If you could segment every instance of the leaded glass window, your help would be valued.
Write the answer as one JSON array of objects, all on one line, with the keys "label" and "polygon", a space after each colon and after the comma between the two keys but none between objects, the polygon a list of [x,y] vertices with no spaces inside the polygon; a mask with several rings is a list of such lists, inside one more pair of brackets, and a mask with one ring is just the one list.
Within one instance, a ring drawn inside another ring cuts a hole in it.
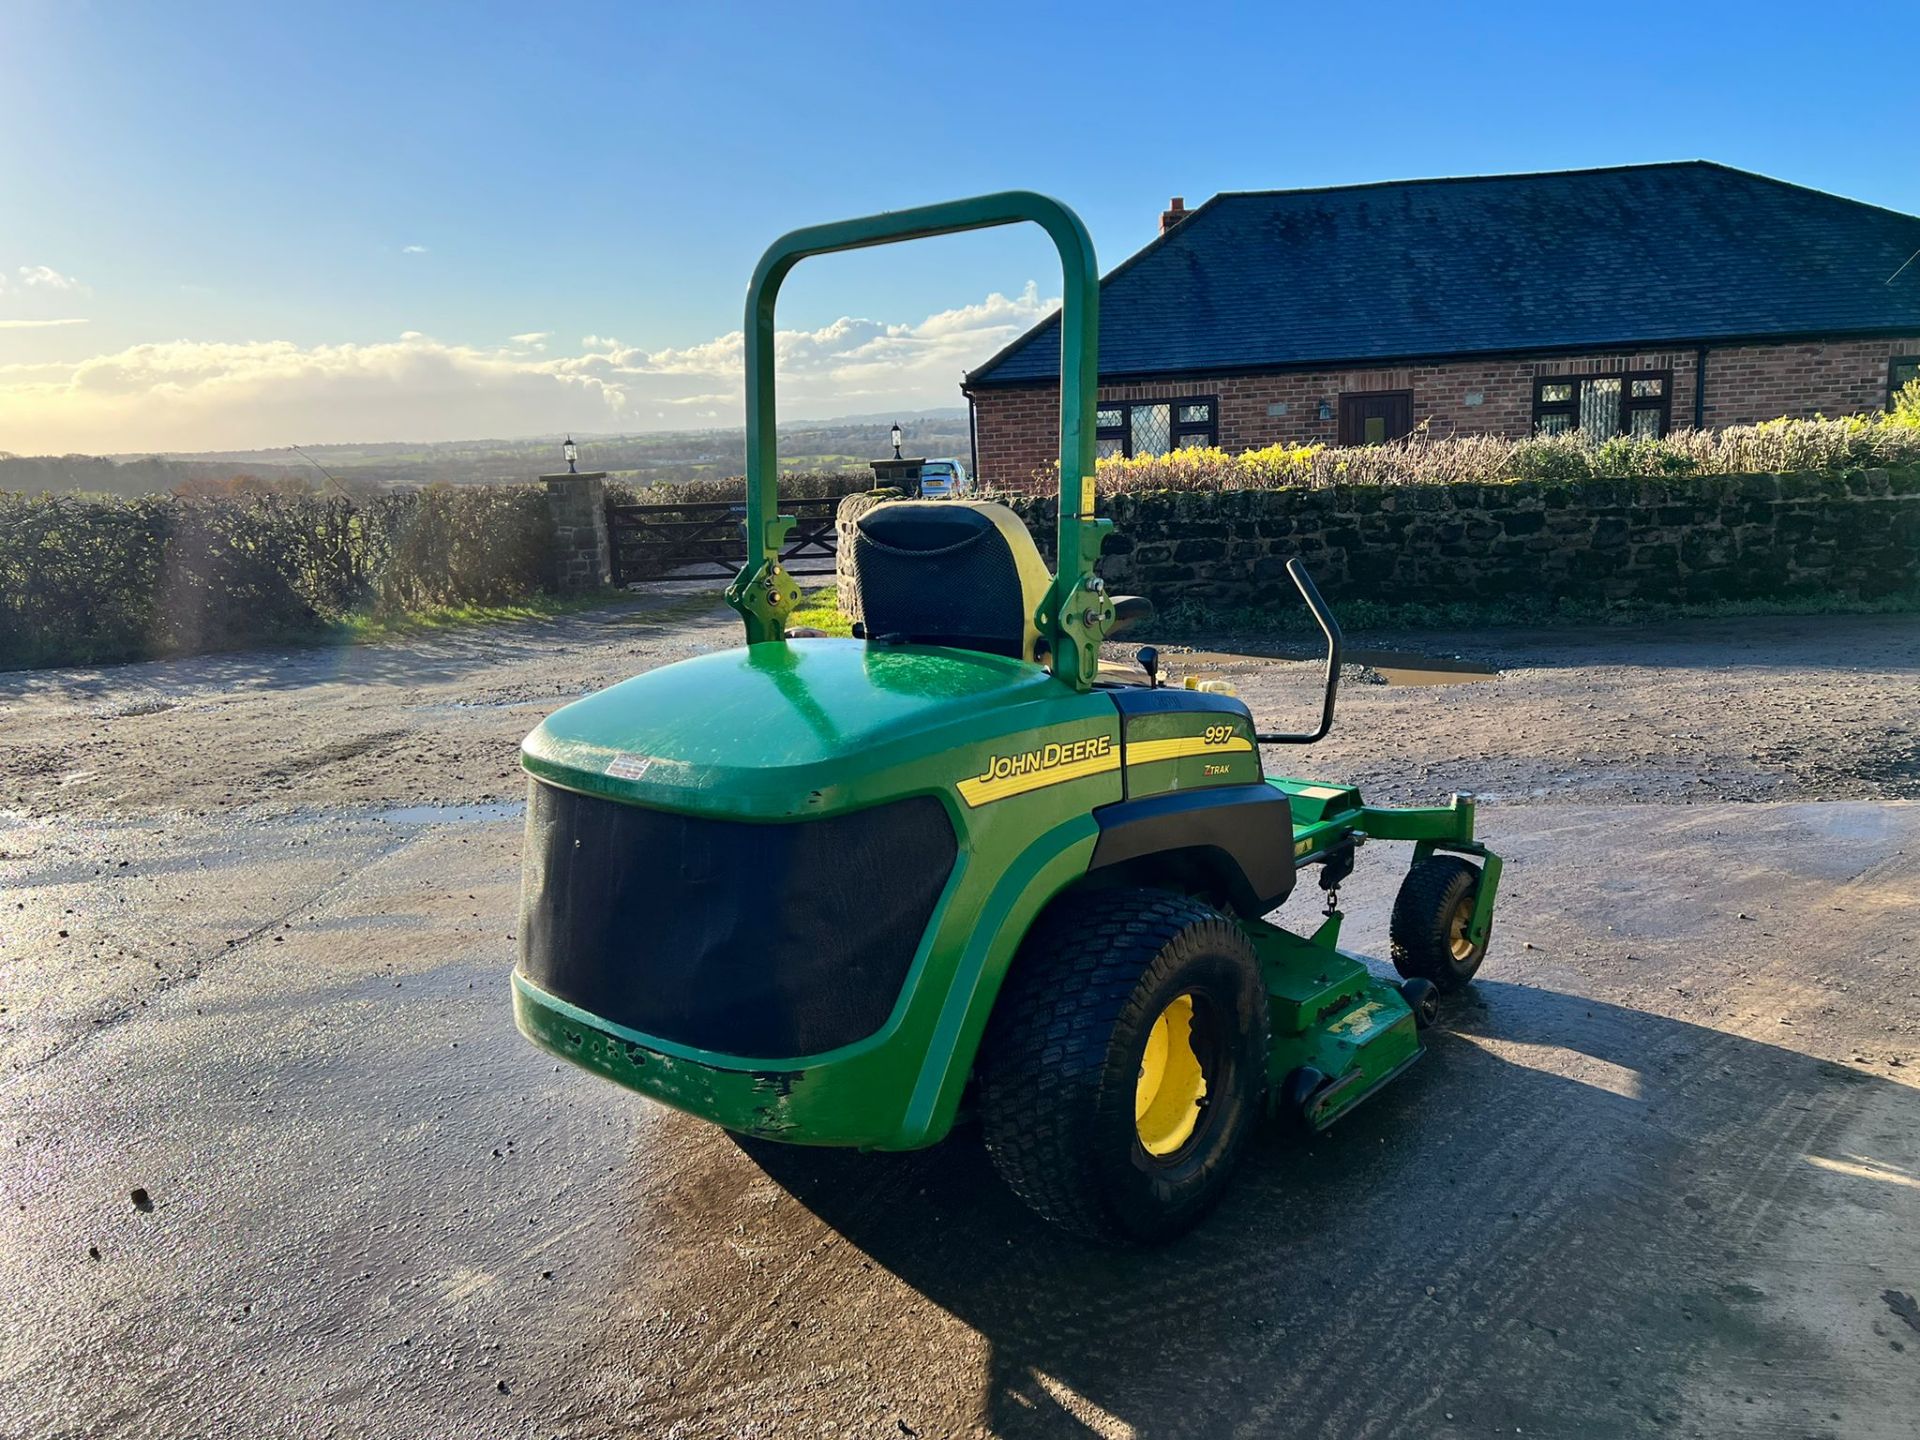
[{"label": "leaded glass window", "polygon": [[1596,441],[1624,434],[1640,438],[1658,438],[1668,431],[1671,399],[1671,373],[1663,372],[1544,378],[1536,380],[1533,422],[1535,435],[1565,434],[1578,430]]},{"label": "leaded glass window", "polygon": [[1135,404],[1130,409],[1130,437],[1129,450],[1132,455],[1157,455],[1166,453],[1171,447],[1170,442],[1172,433],[1170,407],[1164,404]]},{"label": "leaded glass window", "polygon": [[1212,397],[1196,397],[1175,401],[1108,402],[1096,409],[1096,452],[1099,458],[1136,457],[1165,454],[1174,449],[1209,447],[1218,444],[1218,401]]}]

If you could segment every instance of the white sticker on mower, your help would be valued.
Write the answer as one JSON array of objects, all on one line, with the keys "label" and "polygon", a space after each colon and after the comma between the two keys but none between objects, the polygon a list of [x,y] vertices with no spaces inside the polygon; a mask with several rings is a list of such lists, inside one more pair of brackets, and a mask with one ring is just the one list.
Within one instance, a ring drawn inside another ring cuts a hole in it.
[{"label": "white sticker on mower", "polygon": [[639,780],[646,774],[655,761],[650,757],[622,752],[615,755],[606,766],[604,772],[609,777],[625,780]]}]

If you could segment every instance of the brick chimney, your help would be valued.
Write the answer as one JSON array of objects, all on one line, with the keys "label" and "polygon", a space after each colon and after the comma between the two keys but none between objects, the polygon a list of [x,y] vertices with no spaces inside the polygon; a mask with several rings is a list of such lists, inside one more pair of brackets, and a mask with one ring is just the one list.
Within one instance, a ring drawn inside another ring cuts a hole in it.
[{"label": "brick chimney", "polygon": [[1160,234],[1165,235],[1188,216],[1182,197],[1173,197],[1167,210],[1162,212],[1160,219]]}]

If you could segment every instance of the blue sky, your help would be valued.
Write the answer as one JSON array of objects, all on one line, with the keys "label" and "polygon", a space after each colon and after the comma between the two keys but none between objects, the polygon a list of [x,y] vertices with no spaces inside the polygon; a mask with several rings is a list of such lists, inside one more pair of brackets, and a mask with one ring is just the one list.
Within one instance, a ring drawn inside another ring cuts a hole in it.
[{"label": "blue sky", "polygon": [[[597,6],[2,2],[0,11],[0,450],[130,450],[696,426],[738,422],[737,332],[744,282],[766,241],[793,225],[1015,185],[1049,191],[1082,211],[1109,269],[1149,239],[1170,194],[1195,204],[1217,191],[1705,157],[1920,214],[1920,98],[1912,74],[1920,33],[1912,4],[1609,6],[1599,13],[1547,6],[656,4]],[[782,298],[787,417],[959,403],[956,381],[1058,294],[1039,234],[1007,231],[807,263]]]}]

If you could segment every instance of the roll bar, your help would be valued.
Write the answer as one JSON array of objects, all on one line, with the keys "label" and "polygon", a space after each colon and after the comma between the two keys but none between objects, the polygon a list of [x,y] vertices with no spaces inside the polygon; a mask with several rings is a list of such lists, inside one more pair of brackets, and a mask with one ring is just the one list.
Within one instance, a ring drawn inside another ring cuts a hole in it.
[{"label": "roll bar", "polygon": [[781,284],[798,261],[812,256],[1018,223],[1036,223],[1046,231],[1059,253],[1063,276],[1057,572],[1034,622],[1047,642],[1054,675],[1085,690],[1097,674],[1097,646],[1113,621],[1113,607],[1093,569],[1112,522],[1094,518],[1099,276],[1093,243],[1080,217],[1059,201],[1030,191],[1009,191],[797,229],[775,241],[762,256],[751,281],[745,307],[747,560],[725,597],[744,619],[749,644],[780,641],[800,590],[779,560],[793,517],[776,515],[778,472],[775,390],[775,306]]}]

